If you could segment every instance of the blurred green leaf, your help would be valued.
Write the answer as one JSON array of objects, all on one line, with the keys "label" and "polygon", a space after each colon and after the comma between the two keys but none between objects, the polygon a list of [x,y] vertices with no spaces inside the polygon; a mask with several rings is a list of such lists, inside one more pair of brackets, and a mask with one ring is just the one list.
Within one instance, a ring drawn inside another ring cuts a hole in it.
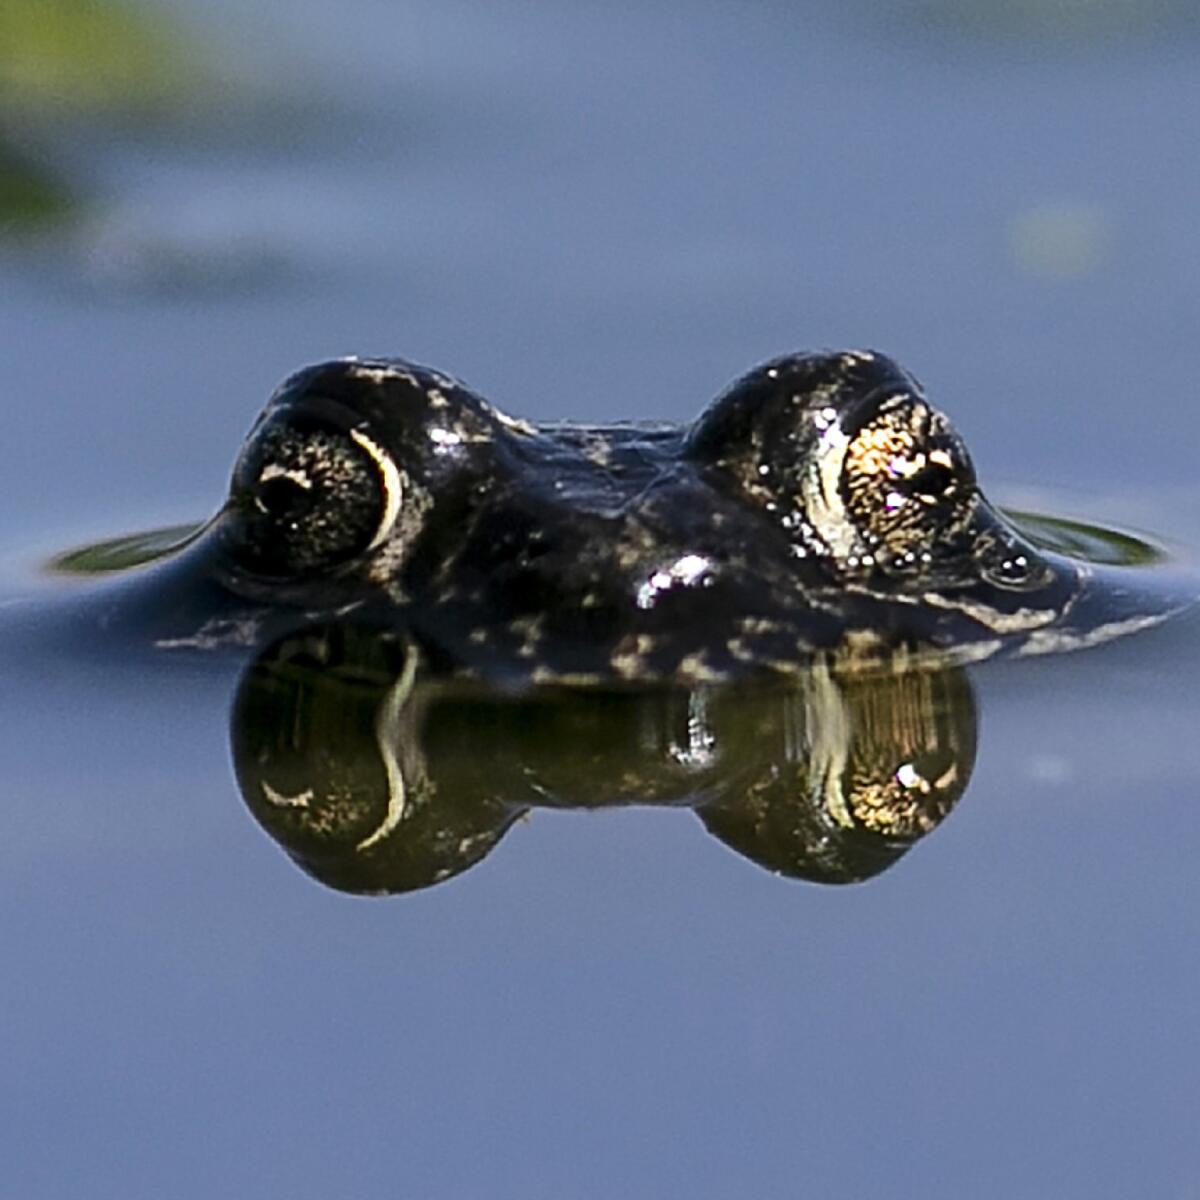
[{"label": "blurred green leaf", "polygon": [[151,109],[186,95],[199,76],[199,64],[188,37],[162,14],[139,8],[121,0],[4,0],[0,5],[0,97],[5,109],[91,111],[102,109]]},{"label": "blurred green leaf", "polygon": [[179,525],[116,538],[86,546],[61,554],[48,564],[48,569],[55,572],[74,574],[100,574],[124,570],[151,562],[179,550],[198,534],[203,527],[201,522],[185,525]]},{"label": "blurred green leaf", "polygon": [[6,145],[0,139],[0,234],[20,233],[34,230],[59,222],[72,214],[76,206],[75,198],[66,184],[48,167]]},{"label": "blurred green leaf", "polygon": [[28,148],[54,144],[53,130],[46,121],[107,116],[149,118],[180,107],[198,92],[204,77],[200,48],[191,35],[163,13],[127,0],[0,0],[0,236],[22,236],[58,226],[78,214],[82,201],[78,191],[46,157]]},{"label": "blurred green leaf", "polygon": [[1021,531],[1042,548],[1097,564],[1124,566],[1145,565],[1166,562],[1168,557],[1163,549],[1131,533],[1026,511],[1005,510],[1006,514]]}]

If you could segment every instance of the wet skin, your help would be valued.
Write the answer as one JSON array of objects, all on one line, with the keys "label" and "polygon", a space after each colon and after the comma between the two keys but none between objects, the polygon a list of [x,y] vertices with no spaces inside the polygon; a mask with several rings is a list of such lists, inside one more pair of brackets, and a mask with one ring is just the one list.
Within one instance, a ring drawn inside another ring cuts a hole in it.
[{"label": "wet skin", "polygon": [[758,367],[730,386],[691,424],[536,425],[507,416],[462,384],[437,371],[394,359],[333,361],[303,369],[280,385],[254,427],[235,466],[229,498],[213,522],[116,601],[104,621],[111,628],[144,629],[159,649],[259,646],[310,620],[343,617],[403,635],[423,675],[469,677],[503,685],[719,682],[803,673],[818,658],[846,671],[901,661],[970,662],[1001,652],[1035,653],[1089,645],[1152,624],[1183,601],[1144,583],[1147,575],[1055,552],[1020,531],[984,499],[962,440],[909,374],[878,352],[788,355]]}]

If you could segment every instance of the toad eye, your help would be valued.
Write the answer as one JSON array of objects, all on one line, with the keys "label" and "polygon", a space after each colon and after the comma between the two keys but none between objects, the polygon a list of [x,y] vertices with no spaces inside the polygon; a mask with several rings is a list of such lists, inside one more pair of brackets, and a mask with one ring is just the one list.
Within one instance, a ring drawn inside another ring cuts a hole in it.
[{"label": "toad eye", "polygon": [[281,411],[253,433],[234,469],[226,527],[226,540],[238,565],[256,574],[273,577],[309,576],[342,564],[371,550],[387,536],[398,514],[401,497],[401,478],[389,455],[363,432]]},{"label": "toad eye", "polygon": [[976,504],[977,488],[974,470],[962,442],[942,415],[911,394],[903,394],[882,402],[856,430],[849,430],[839,487],[846,512],[879,561],[902,569],[926,562],[948,548],[970,520]]}]

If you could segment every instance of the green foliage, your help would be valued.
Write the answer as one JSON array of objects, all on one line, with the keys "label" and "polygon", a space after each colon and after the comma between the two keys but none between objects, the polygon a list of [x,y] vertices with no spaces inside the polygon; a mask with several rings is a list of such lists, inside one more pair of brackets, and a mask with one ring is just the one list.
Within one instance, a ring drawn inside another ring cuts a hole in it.
[{"label": "green foliage", "polygon": [[44,155],[28,153],[26,146],[51,143],[54,121],[109,117],[147,119],[182,106],[199,91],[202,80],[200,59],[193,41],[164,15],[126,0],[0,0],[0,236],[22,235],[61,225],[78,212],[82,200]]},{"label": "green foliage", "polygon": [[1078,558],[1092,563],[1122,566],[1148,565],[1165,561],[1166,555],[1163,549],[1133,534],[1071,520],[1016,510],[1006,510],[1006,516],[1037,545],[1044,549]]},{"label": "green foliage", "polygon": [[71,214],[76,205],[72,193],[52,170],[0,141],[0,234],[23,232],[59,222]]},{"label": "green foliage", "polygon": [[187,38],[162,15],[151,14],[121,0],[4,0],[0,5],[0,103],[6,111],[44,111],[151,110],[184,97],[198,76],[198,64]]},{"label": "green foliage", "polygon": [[151,562],[179,549],[194,537],[204,526],[195,523],[187,525],[180,525],[112,539],[70,551],[59,556],[48,565],[51,571],[72,574],[100,574],[124,570]]}]

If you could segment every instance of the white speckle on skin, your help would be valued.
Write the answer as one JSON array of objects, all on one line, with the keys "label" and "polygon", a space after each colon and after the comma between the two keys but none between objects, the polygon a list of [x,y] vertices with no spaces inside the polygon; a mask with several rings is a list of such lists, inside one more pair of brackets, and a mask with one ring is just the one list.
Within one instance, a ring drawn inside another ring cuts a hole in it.
[{"label": "white speckle on skin", "polygon": [[727,647],[730,656],[740,662],[753,662],[757,657],[756,651],[747,645],[743,639],[736,637],[729,640]]},{"label": "white speckle on skin", "polygon": [[1070,651],[1087,648],[1158,625],[1175,613],[1169,611],[1147,616],[1140,616],[1111,622],[1086,631],[1072,630],[1044,630],[1033,633],[1016,653],[1017,657]]},{"label": "white speckle on skin", "polygon": [[1056,608],[1037,609],[1019,608],[1011,612],[1004,612],[991,606],[933,592],[922,593],[921,601],[931,607],[960,612],[994,632],[1003,634],[1033,630],[1057,620],[1063,614]]},{"label": "white speckle on skin", "polygon": [[705,659],[703,653],[695,653],[684,657],[679,663],[678,674],[680,678],[703,683],[718,683],[727,679],[727,673],[711,666]]},{"label": "white speckle on skin", "polygon": [[677,586],[693,586],[707,578],[711,565],[710,560],[703,556],[695,554],[688,554],[678,558],[669,568],[656,570],[638,589],[636,600],[638,608],[645,610],[653,607],[661,593]]},{"label": "white speckle on skin", "polygon": [[957,665],[966,665],[970,663],[983,661],[998,654],[1003,648],[1004,644],[1001,639],[994,639],[955,648],[949,655],[940,655],[935,650],[930,657],[935,661],[941,658],[952,662]]},{"label": "white speckle on skin", "polygon": [[536,684],[547,684],[577,686],[593,686],[603,681],[603,676],[597,673],[587,672],[557,672],[549,668],[542,666],[532,670],[529,679]]},{"label": "white speckle on skin", "polygon": [[537,436],[539,432],[536,426],[527,420],[514,417],[490,404],[484,402],[485,410],[498,422],[510,431],[527,436]]},{"label": "white speckle on skin", "polygon": [[196,649],[208,651],[223,646],[251,646],[258,642],[260,623],[258,618],[233,619],[215,618],[206,621],[196,633],[188,637],[161,639],[156,640],[154,644],[157,649]]},{"label": "white speckle on skin", "polygon": [[582,443],[582,453],[587,460],[595,465],[606,468],[612,465],[613,447],[608,438],[598,435],[589,435]]},{"label": "white speckle on skin", "polygon": [[636,679],[642,674],[643,664],[642,657],[634,652],[614,653],[610,660],[613,671],[620,677],[627,679]]},{"label": "white speckle on skin", "polygon": [[407,383],[416,388],[421,386],[415,375],[407,369],[392,365],[375,363],[369,364],[360,362],[357,358],[352,357],[342,360],[350,366],[350,374],[356,378],[379,385],[391,381],[399,380]]}]

